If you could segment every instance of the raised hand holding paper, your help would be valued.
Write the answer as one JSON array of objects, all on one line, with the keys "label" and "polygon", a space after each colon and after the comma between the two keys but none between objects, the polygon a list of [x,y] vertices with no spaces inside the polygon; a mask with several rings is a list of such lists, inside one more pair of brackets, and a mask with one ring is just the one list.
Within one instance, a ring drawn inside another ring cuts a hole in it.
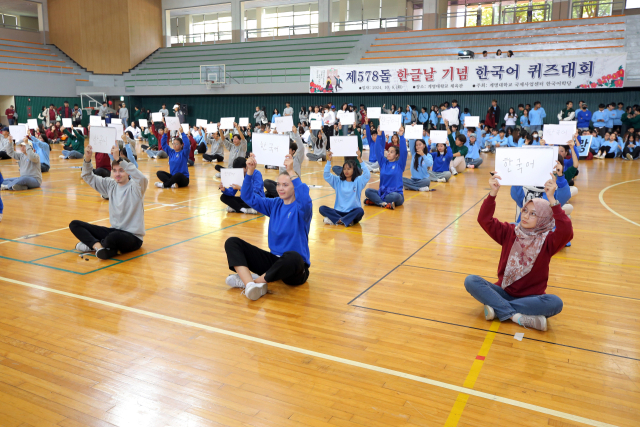
[{"label": "raised hand holding paper", "polygon": [[146,119],[139,119],[139,126],[142,128],[147,128],[148,126],[148,120]]},{"label": "raised hand holding paper", "polygon": [[333,156],[338,157],[355,157],[358,150],[358,141],[356,136],[331,136],[331,151]]},{"label": "raised hand holding paper", "polygon": [[572,128],[572,134],[576,134],[575,133],[577,129],[577,121],[560,121],[559,124],[563,126],[568,126]]},{"label": "raised hand holding paper", "polygon": [[552,125],[548,124],[543,126],[543,138],[546,144],[551,145],[566,145],[568,141],[572,140],[575,133],[575,129],[571,126],[565,125]]},{"label": "raised hand holding paper", "polygon": [[172,131],[176,131],[180,132],[181,130],[180,122],[178,117],[166,117],[165,120],[167,128]]},{"label": "raised hand holding paper", "polygon": [[449,124],[449,125],[458,124],[459,124],[458,113],[459,115],[459,110],[457,109],[451,109],[447,110],[441,111],[441,115],[443,119],[448,120]]},{"label": "raised hand holding paper", "polygon": [[289,154],[289,136],[285,135],[269,134],[263,134],[254,133],[252,141],[253,152],[255,155],[257,163],[261,165],[284,166],[285,157]]},{"label": "raised hand holding paper", "polygon": [[37,119],[28,119],[27,122],[28,128],[31,129],[38,129],[38,126]]},{"label": "raised hand holding paper", "polygon": [[380,127],[383,131],[388,133],[397,132],[401,126],[402,115],[398,114],[381,114],[380,117]]},{"label": "raised hand holding paper", "polygon": [[93,152],[98,153],[110,153],[112,148],[116,143],[116,129],[112,127],[92,127],[89,138],[89,142],[93,149]]},{"label": "raised hand holding paper", "polygon": [[220,129],[225,130],[233,129],[234,127],[235,117],[225,117],[220,119]]},{"label": "raised hand holding paper", "polygon": [[102,120],[100,116],[92,115],[90,117],[90,125],[93,126],[102,126]]},{"label": "raised hand holding paper", "polygon": [[250,126],[249,125],[249,118],[247,117],[243,117],[239,118],[239,126],[244,127]]},{"label": "raised hand holding paper", "polygon": [[241,187],[243,183],[244,177],[244,168],[222,168],[221,171],[221,179],[222,185],[226,188],[230,188],[233,184],[237,185]]},{"label": "raised hand holding paper", "polygon": [[310,121],[310,129],[313,130],[318,130],[322,129],[322,122],[319,120],[314,120]]},{"label": "raised hand holding paper", "polygon": [[557,156],[554,158],[554,151],[553,147],[541,147],[538,149],[534,149],[510,147],[496,147],[495,170],[501,178],[500,185],[516,185],[543,186],[550,177],[550,174],[553,170]]},{"label": "raised hand holding paper", "polygon": [[111,121],[112,124],[122,124],[122,120],[118,118],[112,118]]},{"label": "raised hand holding paper", "polygon": [[117,124],[111,123],[107,125],[108,128],[112,128],[115,129],[116,133],[116,138],[117,140],[121,140],[121,138],[124,132],[122,124]]},{"label": "raised hand holding paper", "polygon": [[152,113],[152,121],[155,122],[162,122],[163,120],[163,114],[159,112],[157,112]]},{"label": "raised hand holding paper", "polygon": [[207,133],[213,133],[218,131],[218,127],[216,123],[209,123],[211,124],[207,124],[206,127]]},{"label": "raised hand holding paper", "polygon": [[417,124],[415,125],[410,125],[405,127],[405,130],[404,135],[406,139],[421,139],[424,137],[423,134],[423,125],[419,125]]},{"label": "raised hand holding paper", "polygon": [[26,124],[20,124],[18,125],[10,125],[9,127],[9,131],[11,136],[14,140],[15,141],[22,141],[27,134],[28,129]]},{"label": "raised hand holding paper", "polygon": [[293,120],[292,116],[286,116],[282,117],[276,117],[275,121],[275,125],[276,129],[279,133],[282,132],[289,132],[292,130],[293,124]]},{"label": "raised hand holding paper", "polygon": [[199,127],[203,127],[207,125],[207,120],[205,119],[196,119],[196,126]]},{"label": "raised hand holding paper", "polygon": [[72,128],[73,126],[72,119],[70,118],[62,118],[62,126],[66,128]]},{"label": "raised hand holding paper", "polygon": [[434,130],[430,131],[430,142],[435,144],[442,143],[446,145],[448,141],[448,135],[446,131],[439,131]]},{"label": "raised hand holding paper", "polygon": [[372,119],[379,119],[381,115],[381,107],[370,107],[368,108],[367,109],[367,118]]},{"label": "raised hand holding paper", "polygon": [[464,127],[479,127],[479,116],[466,116],[464,120]]},{"label": "raised hand holding paper", "polygon": [[181,123],[182,132],[186,134],[190,133],[189,132],[189,124],[187,123],[183,123],[182,125]]},{"label": "raised hand holding paper", "polygon": [[354,123],[355,121],[355,113],[353,112],[344,112],[341,110],[338,115],[338,118],[342,125],[350,125]]}]

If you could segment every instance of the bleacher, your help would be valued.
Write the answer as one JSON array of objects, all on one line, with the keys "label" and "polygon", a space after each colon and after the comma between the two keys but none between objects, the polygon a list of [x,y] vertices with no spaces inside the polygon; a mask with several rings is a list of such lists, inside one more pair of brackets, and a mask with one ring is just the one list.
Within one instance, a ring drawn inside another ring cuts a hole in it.
[{"label": "bleacher", "polygon": [[361,38],[357,35],[344,36],[319,37],[213,45],[202,45],[161,48],[124,76],[125,87],[146,86],[164,86],[200,84],[200,65],[208,65],[225,64],[228,84],[307,82],[309,77],[309,66],[314,65],[343,63]]},{"label": "bleacher", "polygon": [[517,57],[615,53],[624,51],[626,26],[624,17],[608,17],[604,18],[583,19],[512,24],[492,26],[398,32],[388,32],[373,36],[366,36],[372,39],[360,59],[360,63],[380,63],[384,62],[446,60],[457,56],[459,51],[469,49],[475,52],[477,58],[485,50],[492,54],[501,49],[506,57],[507,50],[512,50]]}]

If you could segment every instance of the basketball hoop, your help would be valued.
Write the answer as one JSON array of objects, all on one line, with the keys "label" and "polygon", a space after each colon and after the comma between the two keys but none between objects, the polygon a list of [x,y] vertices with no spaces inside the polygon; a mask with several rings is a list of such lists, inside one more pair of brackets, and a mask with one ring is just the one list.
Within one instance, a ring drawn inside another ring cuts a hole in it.
[{"label": "basketball hoop", "polygon": [[211,89],[212,87],[215,83],[214,81],[206,80],[205,83],[207,89]]}]

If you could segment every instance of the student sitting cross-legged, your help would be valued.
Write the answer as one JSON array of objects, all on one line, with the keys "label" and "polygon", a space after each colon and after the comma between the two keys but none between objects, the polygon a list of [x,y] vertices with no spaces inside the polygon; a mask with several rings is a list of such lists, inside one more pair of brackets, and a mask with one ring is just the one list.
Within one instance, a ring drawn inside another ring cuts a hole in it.
[{"label": "student sitting cross-legged", "polygon": [[[245,202],[240,197],[236,197],[237,191],[241,190],[241,187],[235,184],[228,188],[225,188],[221,182],[219,188],[223,193],[220,198],[221,201],[228,206],[227,212],[232,213],[240,212],[247,214],[256,214],[259,213]],[[263,183],[262,174],[257,170],[252,174],[253,184],[253,191],[257,192],[259,197],[264,197]],[[233,163],[233,168],[243,168],[245,176],[247,171],[246,158],[236,158]]]},{"label": "student sitting cross-legged", "polygon": [[310,257],[308,238],[313,209],[308,186],[301,182],[294,169],[292,156],[287,156],[285,162],[286,171],[278,176],[278,188],[279,198],[266,198],[258,195],[253,188],[254,183],[253,176],[257,164],[253,153],[247,161],[247,170],[240,193],[243,201],[261,213],[269,217],[268,240],[270,252],[261,249],[237,237],[228,238],[225,245],[229,268],[237,273],[227,277],[226,282],[229,286],[244,289],[243,293],[251,300],[256,300],[267,293],[267,283],[279,280],[290,286],[297,286],[306,282],[309,275]]},{"label": "student sitting cross-legged", "polygon": [[174,188],[185,187],[189,185],[189,179],[188,162],[191,148],[190,141],[184,132],[181,137],[175,136],[171,141],[171,147],[169,146],[168,141],[169,132],[167,130],[162,137],[161,142],[163,151],[167,153],[169,157],[169,164],[170,172],[162,171],[158,171],[156,175],[161,182],[158,182],[154,185],[159,188]]},{"label": "student sitting cross-legged", "polygon": [[117,256],[118,252],[125,253],[137,250],[141,247],[145,233],[143,198],[148,185],[148,179],[132,163],[120,158],[120,151],[116,145],[112,149],[112,178],[105,178],[93,174],[92,155],[92,147],[88,146],[85,150],[82,172],[82,179],[103,196],[109,199],[109,214],[111,227],[104,227],[77,220],[72,221],[69,226],[70,230],[80,242],[76,245],[76,249],[82,252],[91,252],[96,251],[96,258],[107,259]]},{"label": "student sitting cross-legged", "polygon": [[5,147],[7,155],[18,161],[20,176],[15,178],[5,178],[3,183],[0,185],[0,189],[7,190],[21,191],[40,187],[42,182],[42,175],[40,159],[39,155],[34,150],[26,135],[24,139],[17,147],[18,151],[14,151],[12,142]]}]

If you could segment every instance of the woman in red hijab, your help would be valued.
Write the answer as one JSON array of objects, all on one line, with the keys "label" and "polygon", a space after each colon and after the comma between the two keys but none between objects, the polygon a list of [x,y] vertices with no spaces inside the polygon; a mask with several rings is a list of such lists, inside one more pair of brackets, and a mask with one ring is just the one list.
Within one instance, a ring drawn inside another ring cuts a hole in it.
[{"label": "woman in red hijab", "polygon": [[471,275],[465,279],[465,288],[475,299],[484,304],[485,318],[492,321],[496,316],[501,322],[510,319],[522,326],[543,331],[547,331],[547,318],[562,312],[563,301],[558,296],[545,294],[549,273],[550,259],[572,239],[573,233],[571,221],[554,196],[557,187],[555,174],[545,184],[544,190],[549,201],[537,198],[528,202],[521,210],[522,215],[520,223],[516,225],[505,222],[501,222],[493,217],[496,205],[495,199],[500,188],[499,177],[495,171],[489,182],[491,189],[489,195],[484,201],[479,213],[478,222],[488,235],[503,247],[498,267],[498,281],[493,284],[479,276]]}]

